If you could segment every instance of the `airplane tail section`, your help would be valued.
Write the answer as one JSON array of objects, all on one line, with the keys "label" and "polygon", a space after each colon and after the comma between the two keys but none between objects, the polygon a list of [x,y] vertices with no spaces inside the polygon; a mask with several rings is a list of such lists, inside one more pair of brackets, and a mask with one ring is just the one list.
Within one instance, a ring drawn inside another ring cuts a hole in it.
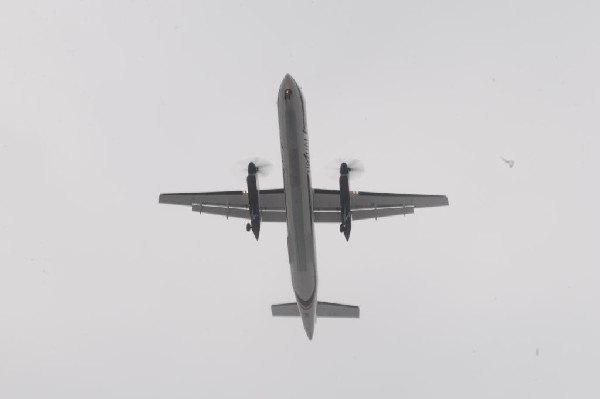
[{"label": "airplane tail section", "polygon": [[[325,302],[317,302],[317,317],[332,318],[359,318],[360,310],[358,306],[347,305]],[[272,305],[272,315],[276,317],[281,317],[300,316],[300,315],[297,303],[287,303],[283,304]]]},{"label": "airplane tail section", "polygon": [[323,302],[318,302],[317,311],[317,317],[338,318],[359,318],[360,310],[358,306],[346,305],[333,303]]},{"label": "airplane tail section", "polygon": [[272,312],[272,316],[277,317],[300,316],[300,315],[297,303],[288,303],[272,305],[271,308]]}]

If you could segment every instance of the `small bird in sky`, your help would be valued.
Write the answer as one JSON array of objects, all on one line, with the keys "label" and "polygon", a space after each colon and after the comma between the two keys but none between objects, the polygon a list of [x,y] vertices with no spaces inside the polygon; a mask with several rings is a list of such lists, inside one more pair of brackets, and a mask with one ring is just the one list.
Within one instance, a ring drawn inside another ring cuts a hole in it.
[{"label": "small bird in sky", "polygon": [[511,168],[513,168],[515,162],[513,161],[515,160],[509,160],[502,157],[500,158]]}]

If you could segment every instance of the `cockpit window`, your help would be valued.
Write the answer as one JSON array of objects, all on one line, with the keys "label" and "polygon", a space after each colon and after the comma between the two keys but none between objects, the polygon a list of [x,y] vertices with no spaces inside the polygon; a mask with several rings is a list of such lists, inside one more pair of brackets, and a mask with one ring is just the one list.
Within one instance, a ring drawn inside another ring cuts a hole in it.
[{"label": "cockpit window", "polygon": [[292,90],[290,89],[285,89],[284,94],[284,98],[286,99],[290,99],[292,94]]}]

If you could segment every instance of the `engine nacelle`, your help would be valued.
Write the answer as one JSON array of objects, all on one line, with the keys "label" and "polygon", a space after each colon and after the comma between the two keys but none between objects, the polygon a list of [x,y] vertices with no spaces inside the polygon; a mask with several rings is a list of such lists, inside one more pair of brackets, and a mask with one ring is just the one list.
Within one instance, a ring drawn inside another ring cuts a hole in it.
[{"label": "engine nacelle", "polygon": [[346,163],[342,163],[340,167],[339,189],[340,197],[340,218],[341,216],[340,232],[343,233],[348,242],[350,236],[351,230],[351,214],[350,201],[349,178],[349,174],[351,170]]},{"label": "engine nacelle", "polygon": [[248,201],[250,217],[250,222],[246,226],[247,232],[252,231],[257,241],[259,239],[261,219],[259,201],[259,193],[257,176],[259,169],[253,162],[250,162],[248,166],[247,186],[248,190]]}]

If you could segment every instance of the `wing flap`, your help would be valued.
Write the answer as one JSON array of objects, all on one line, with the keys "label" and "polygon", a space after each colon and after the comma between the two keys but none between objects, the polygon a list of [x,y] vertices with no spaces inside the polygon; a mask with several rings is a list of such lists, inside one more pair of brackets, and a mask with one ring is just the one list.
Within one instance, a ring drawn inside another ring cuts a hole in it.
[{"label": "wing flap", "polygon": [[[219,206],[199,205],[192,205],[192,211],[201,213],[219,215],[227,217],[246,219],[250,219],[249,210],[244,208],[223,207]],[[261,220],[264,222],[287,222],[285,211],[275,211],[265,210],[261,212]]]},{"label": "wing flap", "polygon": [[217,215],[226,216],[227,218],[231,217],[233,218],[250,219],[249,211],[248,209],[227,207],[214,206],[200,205],[192,205],[192,211],[202,213]]},{"label": "wing flap", "polygon": [[264,210],[262,211],[261,212],[261,218],[263,222],[286,222],[287,220],[287,216],[285,211],[268,210]]},{"label": "wing flap", "polygon": [[314,211],[314,222],[317,223],[340,223],[341,216],[339,211]]},{"label": "wing flap", "polygon": [[377,218],[399,215],[414,214],[414,207],[403,207],[401,208],[387,208],[363,209],[353,210],[351,214],[352,220],[379,219]]},{"label": "wing flap", "polygon": [[[446,196],[442,195],[401,194],[354,191],[351,192],[350,201],[351,210],[360,209],[389,208],[394,208],[411,207],[415,208],[444,206],[448,205],[448,200]],[[314,189],[313,203],[315,211],[327,211],[340,210],[340,195],[338,190],[332,190]]]}]

